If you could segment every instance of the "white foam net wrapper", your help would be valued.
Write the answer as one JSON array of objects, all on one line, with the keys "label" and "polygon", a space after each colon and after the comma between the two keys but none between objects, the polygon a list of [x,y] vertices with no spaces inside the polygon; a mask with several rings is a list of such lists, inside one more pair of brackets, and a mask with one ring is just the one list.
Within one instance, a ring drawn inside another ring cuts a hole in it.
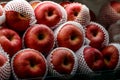
[{"label": "white foam net wrapper", "polygon": [[28,17],[30,20],[30,25],[32,25],[36,23],[36,20],[33,8],[32,7],[26,0],[14,0],[10,1],[6,4],[4,8],[6,12],[7,11],[15,11],[23,15],[28,16]]},{"label": "white foam net wrapper", "polygon": [[69,24],[75,25],[75,26],[79,28],[83,35],[83,40],[84,40],[82,45],[84,45],[85,41],[85,31],[82,25],[77,22],[73,21],[68,21],[64,23],[58,27],[54,30],[55,39],[55,43],[57,47],[59,46],[57,42],[57,36],[59,32],[64,26],[64,25]]},{"label": "white foam net wrapper", "polygon": [[0,44],[0,54],[6,57],[7,58],[7,62],[1,67],[0,68],[0,80],[8,80],[10,78],[11,72],[10,60],[9,55],[5,52],[4,51],[2,47],[1,46]]},{"label": "white foam net wrapper", "polygon": [[84,58],[83,52],[86,47],[90,47],[87,45],[84,46],[81,46],[83,47],[79,49],[76,53],[76,55],[78,59],[78,71],[77,69],[78,74],[82,77],[82,74],[85,74],[86,76],[90,76],[92,72],[93,75],[94,71],[89,68]]},{"label": "white foam net wrapper", "polygon": [[[104,35],[104,40],[102,44],[102,47],[104,47],[104,46],[109,44],[109,36],[108,32],[101,24],[94,22],[90,22],[89,25],[93,24],[97,26],[95,27],[98,27],[103,31]],[[87,41],[86,44],[87,42],[89,46],[90,41],[86,36],[87,39],[85,40]],[[85,27],[85,29],[86,29],[86,28]]]},{"label": "white foam net wrapper", "polygon": [[89,8],[85,5],[82,4],[82,7],[76,19],[74,20],[84,26],[88,25],[90,22],[90,15]]},{"label": "white foam net wrapper", "polygon": [[[60,48],[56,48],[52,51],[51,52],[47,57],[48,69],[49,73],[48,71],[49,75],[56,77],[60,78],[58,79],[62,79],[65,80],[63,79],[68,79],[72,78],[75,74],[77,70],[78,66],[78,61],[76,56],[74,52],[71,50],[67,48],[63,47],[58,47]],[[54,65],[50,62],[52,62],[52,56],[54,51],[58,49],[65,49],[69,51],[70,51],[74,58],[74,65],[72,70],[70,74],[61,74],[54,69]]]},{"label": "white foam net wrapper", "polygon": [[30,48],[27,48],[19,51],[12,57],[11,61],[11,65],[12,73],[14,74],[12,74],[15,80],[44,80],[47,75],[48,71],[48,68],[47,61],[43,55],[41,54],[40,54],[43,58],[45,60],[46,66],[46,70],[44,75],[40,77],[30,78],[22,79],[17,76],[14,71],[13,63],[14,59],[20,52],[24,52],[24,50],[32,50],[36,52],[37,51],[39,53],[38,51]]},{"label": "white foam net wrapper", "polygon": [[0,17],[0,25],[4,23],[6,19],[5,15],[5,11],[3,7],[0,5],[0,9],[1,9],[3,13],[2,14]]}]

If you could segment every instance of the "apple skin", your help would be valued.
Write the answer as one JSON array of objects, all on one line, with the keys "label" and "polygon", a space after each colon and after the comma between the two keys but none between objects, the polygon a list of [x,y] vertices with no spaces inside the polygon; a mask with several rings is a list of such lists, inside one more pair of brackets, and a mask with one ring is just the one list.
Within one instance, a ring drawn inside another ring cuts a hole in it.
[{"label": "apple skin", "polygon": [[99,71],[103,70],[104,64],[104,59],[102,54],[98,49],[91,47],[86,47],[83,52],[84,58],[87,64],[90,68],[91,69],[94,71]]},{"label": "apple skin", "polygon": [[109,2],[104,4],[101,8],[98,15],[98,21],[96,21],[103,25],[107,30],[111,24],[113,24],[120,19],[119,11],[120,13],[119,9],[120,11],[120,1],[116,1],[118,0],[114,1],[109,1]]},{"label": "apple skin", "polygon": [[27,31],[24,33],[23,40],[24,47],[29,48],[35,49],[41,52],[46,56],[48,55],[50,51],[54,46],[54,32],[47,26],[43,24],[34,24],[36,25],[32,25],[29,29],[28,27]]},{"label": "apple skin", "polygon": [[57,47],[56,49],[55,47],[47,57],[48,66],[49,70],[48,68],[49,72],[49,76],[50,75],[61,78],[62,80],[67,79],[69,79],[74,76],[77,70],[78,65],[78,61],[75,54],[71,49],[64,47]]},{"label": "apple skin", "polygon": [[63,1],[59,3],[61,4],[60,5],[64,7],[65,8],[67,4],[70,4],[72,2],[68,1]]},{"label": "apple skin", "polygon": [[67,5],[66,5],[65,9],[67,13],[68,22],[69,21],[74,21],[77,17],[80,12],[81,8],[82,8],[82,4],[78,3],[71,3]]},{"label": "apple skin", "polygon": [[30,25],[30,19],[26,16],[17,12],[13,11],[6,11],[6,23],[8,26],[8,28],[12,29],[17,32],[24,32]]},{"label": "apple skin", "polygon": [[119,57],[119,52],[117,48],[113,45],[107,45],[109,46],[105,46],[103,49],[102,51],[101,49],[102,54],[104,58],[105,66],[105,70],[111,70],[115,69],[115,68],[118,63]]},{"label": "apple skin", "polygon": [[18,51],[22,48],[22,40],[18,34],[14,31],[10,29],[6,28],[0,28],[0,43],[3,48],[5,52],[7,52],[10,56],[11,57]]},{"label": "apple skin", "polygon": [[53,2],[49,1],[44,1],[42,2],[38,5],[37,6],[34,10],[34,11],[37,21],[38,24],[44,24],[50,27],[50,28],[54,28],[54,26],[58,24],[62,18],[62,13],[59,7],[58,8],[58,4],[57,6],[55,2],[55,5]]},{"label": "apple skin", "polygon": [[[81,30],[83,29],[79,27],[82,26],[77,23],[73,21],[69,21],[65,23],[56,29],[55,33],[56,35],[56,45],[60,47],[66,47],[74,51],[75,52],[76,51],[83,45],[84,41],[84,30]],[[77,25],[74,24],[78,24],[79,26],[78,28]],[[58,31],[57,33],[57,29],[59,29]]]},{"label": "apple skin", "polygon": [[38,4],[42,1],[32,0],[34,1],[31,1],[29,2],[33,9],[35,9],[35,8],[37,5]]},{"label": "apple skin", "polygon": [[62,49],[57,49],[59,50],[54,51],[52,57],[52,64],[54,65],[54,69],[61,74],[70,74],[73,68],[74,63],[74,59],[70,52],[66,50]]},{"label": "apple skin", "polygon": [[[109,40],[109,36],[107,31],[108,30],[104,29],[104,27],[100,25],[97,23],[97,24],[93,22],[90,23],[90,24],[86,26],[85,35],[86,33],[86,38],[90,41],[89,45],[95,48],[100,49],[104,46],[108,44]],[[106,39],[106,43],[105,41]],[[100,28],[100,26],[101,26],[101,27]],[[103,43],[104,43],[104,44],[103,45]]]},{"label": "apple skin", "polygon": [[47,67],[46,60],[42,54],[43,53],[36,51],[38,50],[30,49],[26,48],[26,49],[21,50],[16,53],[12,59],[12,64],[11,64],[13,68],[13,72],[17,77],[17,78],[21,79],[25,79],[38,78],[44,78],[42,77],[46,74],[47,70]]},{"label": "apple skin", "polygon": [[2,67],[7,61],[7,59],[4,55],[0,54],[0,67]]}]

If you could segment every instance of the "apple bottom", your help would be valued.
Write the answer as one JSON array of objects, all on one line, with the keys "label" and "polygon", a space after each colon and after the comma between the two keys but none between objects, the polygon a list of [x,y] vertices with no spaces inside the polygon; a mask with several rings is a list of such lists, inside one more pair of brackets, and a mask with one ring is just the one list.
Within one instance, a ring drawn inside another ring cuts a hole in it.
[{"label": "apple bottom", "polygon": [[47,67],[46,60],[42,54],[43,53],[38,52],[37,50],[31,49],[26,49],[19,51],[17,54],[16,53],[12,59],[12,63],[11,61],[13,75],[15,78],[16,79],[44,79],[47,73]]},{"label": "apple bottom", "polygon": [[68,79],[72,78],[75,74],[77,70],[78,64],[77,59],[74,52],[71,50],[67,48],[63,47],[59,47],[57,48],[56,48],[48,55],[47,60],[49,68],[48,66],[49,69],[48,70],[49,75],[48,73],[48,75],[52,76],[57,77],[64,80],[64,79]]}]

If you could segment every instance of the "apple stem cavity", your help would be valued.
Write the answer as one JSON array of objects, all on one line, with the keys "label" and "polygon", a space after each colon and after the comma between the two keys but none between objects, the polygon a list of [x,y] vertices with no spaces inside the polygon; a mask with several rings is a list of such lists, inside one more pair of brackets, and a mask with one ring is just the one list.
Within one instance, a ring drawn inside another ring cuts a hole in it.
[{"label": "apple stem cavity", "polygon": [[43,40],[45,38],[44,34],[39,34],[38,37],[39,40]]}]

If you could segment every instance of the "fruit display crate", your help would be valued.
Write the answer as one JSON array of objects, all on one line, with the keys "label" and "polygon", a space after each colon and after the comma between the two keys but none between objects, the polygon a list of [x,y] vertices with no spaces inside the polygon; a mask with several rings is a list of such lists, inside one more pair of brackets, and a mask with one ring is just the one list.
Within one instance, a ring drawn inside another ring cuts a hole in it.
[{"label": "fruit display crate", "polygon": [[1,0],[0,3],[0,80],[120,80],[120,0]]}]

